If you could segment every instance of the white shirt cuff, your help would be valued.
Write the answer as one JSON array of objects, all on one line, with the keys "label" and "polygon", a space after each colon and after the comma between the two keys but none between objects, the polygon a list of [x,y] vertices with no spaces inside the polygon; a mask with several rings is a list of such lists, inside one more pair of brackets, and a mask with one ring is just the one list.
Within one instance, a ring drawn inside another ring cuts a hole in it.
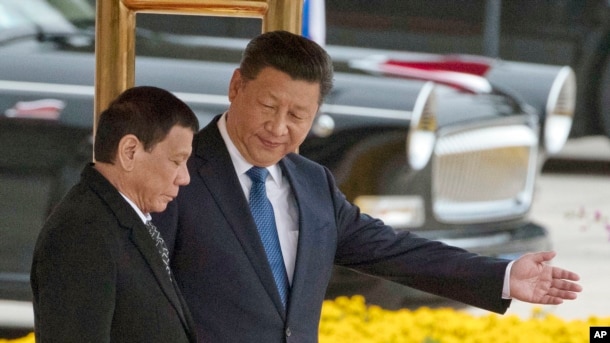
[{"label": "white shirt cuff", "polygon": [[510,275],[512,266],[515,261],[513,260],[507,265],[504,280],[502,294],[502,298],[505,299],[512,299],[510,293]]}]

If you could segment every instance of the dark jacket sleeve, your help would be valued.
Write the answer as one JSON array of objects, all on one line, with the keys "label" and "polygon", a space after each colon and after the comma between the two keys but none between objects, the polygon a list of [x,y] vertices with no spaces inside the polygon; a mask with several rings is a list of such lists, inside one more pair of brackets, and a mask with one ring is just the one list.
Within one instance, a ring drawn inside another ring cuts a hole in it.
[{"label": "dark jacket sleeve", "polygon": [[338,233],[338,242],[335,263],[362,272],[387,279],[414,288],[498,313],[504,313],[510,304],[509,300],[502,299],[502,290],[505,272],[509,261],[479,255],[436,241],[425,239],[407,231],[398,231],[378,220],[360,212],[358,207],[347,201],[336,185],[330,171],[326,170],[327,183],[331,189]]}]

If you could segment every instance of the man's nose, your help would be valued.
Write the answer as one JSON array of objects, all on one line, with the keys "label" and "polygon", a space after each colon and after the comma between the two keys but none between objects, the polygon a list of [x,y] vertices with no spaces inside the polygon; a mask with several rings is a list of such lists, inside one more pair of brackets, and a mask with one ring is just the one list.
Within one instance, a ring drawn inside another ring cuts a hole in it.
[{"label": "man's nose", "polygon": [[190,176],[186,163],[185,163],[180,166],[176,180],[176,183],[180,186],[184,186],[189,184],[190,182]]},{"label": "man's nose", "polygon": [[288,113],[283,111],[282,111],[271,118],[266,124],[266,129],[271,132],[275,136],[280,136],[284,135],[287,131],[287,121]]}]

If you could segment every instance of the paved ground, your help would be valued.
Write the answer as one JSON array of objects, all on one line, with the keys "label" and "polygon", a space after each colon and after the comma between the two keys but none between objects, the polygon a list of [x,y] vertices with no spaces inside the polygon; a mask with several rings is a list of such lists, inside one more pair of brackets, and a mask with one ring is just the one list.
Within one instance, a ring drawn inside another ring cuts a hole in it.
[{"label": "paved ground", "polygon": [[[591,316],[610,317],[610,141],[605,138],[586,138],[570,142],[557,159],[550,160],[546,166],[538,182],[537,191],[531,212],[532,219],[544,225],[549,229],[554,249],[558,254],[552,263],[579,273],[584,289],[578,299],[556,306],[543,306],[544,310],[566,319],[585,319]],[[508,312],[528,318],[532,312],[533,305],[514,301]],[[476,314],[479,310],[469,309]]]}]

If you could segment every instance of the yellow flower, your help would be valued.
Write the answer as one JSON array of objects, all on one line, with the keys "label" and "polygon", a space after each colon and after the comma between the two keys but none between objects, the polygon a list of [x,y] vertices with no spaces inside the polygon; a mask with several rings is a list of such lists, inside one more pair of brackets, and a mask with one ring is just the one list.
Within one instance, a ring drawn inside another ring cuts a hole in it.
[{"label": "yellow flower", "polygon": [[[362,296],[353,296],[324,301],[322,309],[319,331],[319,343],[326,343],[508,343],[585,343],[589,341],[589,326],[610,326],[610,318],[602,318],[594,316],[581,320],[565,320],[547,312],[538,306],[532,310],[531,318],[523,319],[515,315],[507,315],[503,316],[491,313],[478,316],[472,315],[466,312],[450,308],[431,309],[425,306],[415,310],[402,309],[395,311],[386,310],[378,306],[368,305]],[[34,335],[30,334],[22,338],[14,340],[0,339],[0,343],[34,343]]]},{"label": "yellow flower", "polygon": [[340,297],[332,301],[326,300],[323,305],[319,334],[321,343],[393,343],[455,343],[459,342],[472,343],[494,342],[501,343],[552,343],[556,342],[573,343],[588,342],[589,326],[610,326],[610,318],[591,317],[585,320],[576,320],[568,321],[544,312],[541,307],[533,308],[531,318],[525,320],[515,315],[500,316],[492,313],[480,316],[475,316],[463,311],[447,308],[434,309],[423,307],[413,311],[405,309],[394,311],[385,310],[377,306],[367,306],[364,298],[360,296],[349,297]]},{"label": "yellow flower", "polygon": [[34,333],[31,333],[21,338],[10,340],[0,338],[0,343],[35,343],[35,338]]}]

